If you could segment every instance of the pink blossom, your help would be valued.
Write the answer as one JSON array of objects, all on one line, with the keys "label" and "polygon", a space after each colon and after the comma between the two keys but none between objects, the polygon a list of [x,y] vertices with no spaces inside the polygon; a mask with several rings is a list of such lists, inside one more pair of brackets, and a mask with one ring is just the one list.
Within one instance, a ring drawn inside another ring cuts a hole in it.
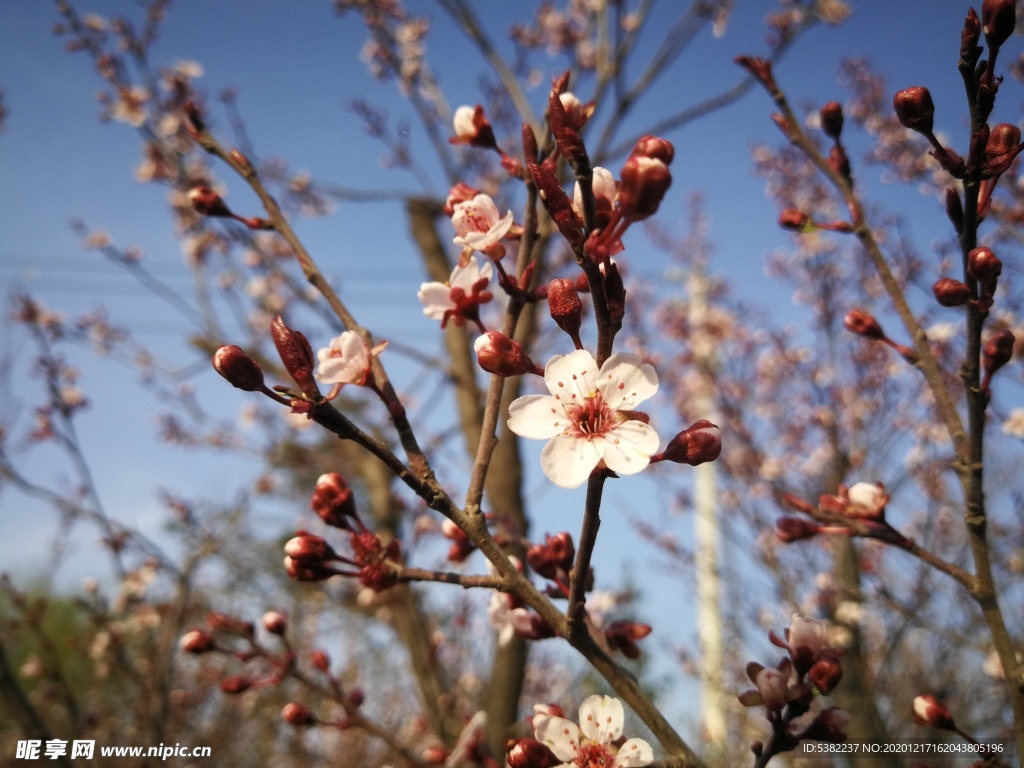
[{"label": "pink blossom", "polygon": [[549,440],[541,455],[542,468],[549,479],[560,487],[571,488],[581,485],[596,467],[604,466],[619,474],[635,474],[647,466],[660,440],[652,427],[631,410],[639,403],[654,395],[659,387],[655,369],[633,354],[621,353],[610,356],[599,369],[589,351],[577,350],[568,355],[552,357],[545,370],[545,382],[552,395],[532,395],[519,398],[510,405],[508,423],[511,430],[522,437]]},{"label": "pink blossom", "polygon": [[617,749],[614,745],[622,736],[624,721],[624,710],[620,701],[611,697],[595,695],[584,700],[579,709],[579,726],[564,718],[539,712],[533,716],[533,726],[536,739],[549,747],[559,760],[563,761],[561,768],[576,766],[580,768],[599,765],[615,768],[629,768],[647,765],[653,761],[653,750],[645,740],[637,738],[626,739]]},{"label": "pink blossom", "polygon": [[483,251],[496,244],[507,234],[513,223],[513,214],[510,209],[504,217],[499,217],[499,212],[492,198],[485,194],[478,194],[472,199],[455,204],[452,223],[457,233],[453,243],[462,247],[478,251]]},{"label": "pink blossom", "polygon": [[323,384],[353,384],[361,386],[366,385],[371,377],[372,359],[381,353],[389,343],[385,341],[370,348],[359,334],[348,330],[330,341],[327,347],[318,350],[317,357],[319,361],[316,376]]},{"label": "pink blossom", "polygon": [[[443,329],[449,320],[453,318],[456,325],[461,327],[467,319],[479,325],[479,306],[492,300],[492,294],[485,289],[493,273],[493,268],[489,260],[481,266],[476,257],[471,256],[465,267],[457,266],[453,271],[447,284],[438,282],[422,283],[418,296],[424,306],[424,314],[428,317],[440,321]],[[481,333],[486,330],[481,327]]]}]

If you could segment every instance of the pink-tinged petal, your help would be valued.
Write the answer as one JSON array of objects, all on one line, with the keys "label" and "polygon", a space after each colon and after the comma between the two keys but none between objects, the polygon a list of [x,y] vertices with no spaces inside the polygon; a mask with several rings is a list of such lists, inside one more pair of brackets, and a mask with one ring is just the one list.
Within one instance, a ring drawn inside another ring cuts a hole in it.
[{"label": "pink-tinged petal", "polygon": [[365,367],[369,363],[369,359],[365,342],[359,334],[352,332],[345,332],[340,336],[338,346],[340,350],[340,355],[343,359],[352,361],[353,365]]},{"label": "pink-tinged petal", "polygon": [[627,353],[618,353],[609,357],[601,367],[597,385],[609,407],[615,410],[632,410],[639,403],[653,396],[658,390],[658,379],[656,371],[650,364],[644,363],[638,355]]},{"label": "pink-tinged petal", "polygon": [[545,382],[549,390],[563,406],[582,401],[589,394],[594,391],[598,368],[593,356],[587,350],[577,350],[567,355],[551,357],[545,369]]},{"label": "pink-tinged petal", "polygon": [[616,756],[614,764],[617,768],[638,768],[650,764],[654,758],[653,751],[649,743],[642,739],[632,738],[624,742]]},{"label": "pink-tinged petal", "polygon": [[553,397],[545,395],[531,395],[518,398],[510,404],[508,426],[516,434],[522,437],[534,439],[548,439],[560,434],[571,424]]},{"label": "pink-tinged petal", "polygon": [[469,136],[475,136],[476,130],[473,121],[475,110],[473,106],[461,106],[455,110],[453,117],[453,124],[455,135],[460,137]]},{"label": "pink-tinged petal", "polygon": [[485,261],[482,266],[475,256],[471,256],[465,267],[456,267],[452,272],[449,283],[451,287],[458,287],[470,294],[474,284],[482,279],[490,280],[493,274],[493,267],[490,261]]},{"label": "pink-tinged petal", "polygon": [[580,728],[585,738],[596,743],[607,744],[619,738],[622,734],[624,722],[624,711],[621,702],[617,699],[607,696],[593,695],[584,700],[579,709]]},{"label": "pink-tinged petal", "polygon": [[481,217],[486,223],[489,228],[499,219],[499,213],[496,205],[491,197],[485,194],[479,194],[472,199],[471,204],[475,207],[477,215]]},{"label": "pink-tinged petal", "polygon": [[581,740],[580,729],[573,723],[567,719],[545,715],[535,715],[533,719],[535,738],[548,746],[559,760],[571,761],[575,759],[577,755],[576,749]]},{"label": "pink-tinged petal", "polygon": [[417,295],[420,300],[424,305],[424,315],[436,320],[441,320],[447,310],[455,308],[450,298],[450,287],[440,282],[422,283],[420,290]]},{"label": "pink-tinged petal", "polygon": [[541,453],[541,462],[544,473],[552,482],[561,487],[569,489],[578,487],[585,482],[602,457],[604,440],[588,440],[559,435],[550,439]]},{"label": "pink-tinged petal", "polygon": [[660,441],[654,429],[641,421],[631,420],[619,424],[605,439],[604,460],[609,469],[621,475],[630,475],[640,472],[649,465],[650,456],[657,452]]}]

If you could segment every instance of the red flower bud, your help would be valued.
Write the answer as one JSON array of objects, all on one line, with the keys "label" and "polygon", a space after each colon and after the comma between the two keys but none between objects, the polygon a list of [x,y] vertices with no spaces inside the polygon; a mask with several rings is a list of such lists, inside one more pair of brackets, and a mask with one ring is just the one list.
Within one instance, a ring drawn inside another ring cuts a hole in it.
[{"label": "red flower bud", "polygon": [[940,305],[947,307],[954,307],[963,305],[970,296],[970,290],[966,284],[948,277],[944,277],[935,282],[932,288],[934,296]]},{"label": "red flower bud", "polygon": [[530,567],[539,575],[544,578],[553,580],[558,578],[560,572],[566,575],[572,568],[575,556],[575,549],[571,535],[566,532],[561,532],[553,536],[546,535],[544,544],[536,544],[527,549],[526,560]]},{"label": "red flower bud", "polygon": [[318,649],[311,652],[310,656],[310,660],[313,667],[323,672],[328,672],[330,665],[329,655],[323,650]]},{"label": "red flower bud", "polygon": [[610,321],[615,326],[620,326],[625,312],[626,293],[618,265],[610,261],[606,263],[604,285],[605,297]]},{"label": "red flower bud", "polygon": [[957,234],[962,234],[964,223],[964,216],[962,202],[956,189],[952,188],[947,188],[945,195],[945,205],[947,216],[953,225]]},{"label": "red flower bud", "polygon": [[536,164],[528,164],[528,170],[538,190],[538,194],[543,204],[562,235],[574,250],[578,251],[584,245],[583,224],[573,209],[571,202],[555,176],[543,166]]},{"label": "red flower bud", "polygon": [[303,334],[288,327],[279,314],[271,323],[271,334],[284,366],[303,392],[309,397],[318,398],[320,393],[314,378],[314,372],[316,361],[309,342]]},{"label": "red flower bud", "polygon": [[873,316],[859,309],[849,311],[844,319],[844,326],[849,332],[869,338],[879,340],[884,339],[885,335],[881,327]]},{"label": "red flower bud", "polygon": [[721,433],[719,428],[708,420],[699,420],[685,430],[677,434],[669,443],[664,452],[651,457],[651,462],[665,460],[687,464],[694,466],[715,460],[721,455]]},{"label": "red flower bud", "polygon": [[202,216],[215,217],[232,217],[233,214],[219,194],[209,187],[201,184],[191,189],[188,194],[188,198],[194,210]]},{"label": "red flower bud", "polygon": [[215,648],[214,640],[212,635],[204,630],[196,628],[185,633],[179,640],[179,648],[182,652],[199,655],[210,651]]},{"label": "red flower bud", "polygon": [[573,281],[565,278],[555,278],[549,284],[547,293],[549,310],[551,316],[559,327],[571,337],[577,349],[582,349],[582,344],[579,333],[582,322],[582,304],[577,290]]},{"label": "red flower bud", "polygon": [[671,174],[666,163],[659,159],[640,155],[631,155],[624,164],[621,173],[621,185],[619,191],[619,205],[626,217],[632,221],[639,221],[647,218],[656,212],[672,181]]},{"label": "red flower bud", "polygon": [[479,148],[490,149],[496,149],[497,145],[492,127],[486,117],[482,105],[478,105],[474,107],[464,106],[457,109],[454,115],[454,129],[456,136],[449,138],[449,143],[454,145],[463,144]]},{"label": "red flower bud", "polygon": [[842,107],[838,102],[832,101],[822,107],[819,114],[821,123],[822,130],[829,136],[834,139],[839,139],[843,125],[843,118]]},{"label": "red flower bud", "polygon": [[[1007,363],[1012,357],[1015,338],[1010,330],[1002,330],[990,337],[983,347],[982,360],[986,383],[992,375]],[[983,390],[988,388],[984,385]]]},{"label": "red flower bud", "polygon": [[241,676],[231,676],[221,680],[220,685],[222,692],[232,695],[241,693],[250,688],[252,684],[249,680]]},{"label": "red flower bud", "polygon": [[777,520],[775,532],[777,538],[784,544],[815,537],[821,532],[822,528],[819,524],[796,517],[782,517]]},{"label": "red flower bud", "polygon": [[610,648],[622,652],[628,659],[637,659],[640,654],[640,650],[636,643],[650,634],[653,629],[648,625],[621,620],[612,622],[605,631],[605,638]]},{"label": "red flower bud", "polygon": [[990,49],[998,49],[1013,34],[1016,24],[1016,0],[984,0],[982,4],[981,19],[986,42]]},{"label": "red flower bud", "polygon": [[227,614],[215,611],[210,611],[207,615],[206,621],[211,630],[238,635],[245,637],[252,638],[255,633],[254,627],[252,623]]},{"label": "red flower bud", "polygon": [[990,248],[982,246],[971,250],[968,255],[967,271],[970,276],[981,282],[986,283],[997,279],[1001,274],[1002,265],[1001,261]]},{"label": "red flower bud", "polygon": [[928,694],[916,696],[913,701],[913,714],[915,722],[920,725],[945,730],[956,731],[956,725],[950,712],[935,696]]},{"label": "red flower bud", "polygon": [[543,371],[531,359],[520,343],[495,330],[479,336],[474,345],[479,365],[487,372],[503,377],[518,376],[528,373],[543,375]]},{"label": "red flower bud", "polygon": [[893,104],[898,120],[904,127],[921,133],[925,135],[930,135],[933,129],[934,107],[929,90],[921,85],[898,91],[894,97]]},{"label": "red flower bud", "polygon": [[321,475],[318,479],[311,500],[311,508],[328,526],[351,530],[349,519],[357,519],[355,499],[351,490],[340,473],[333,472]]},{"label": "red flower bud", "polygon": [[835,172],[848,181],[851,179],[851,169],[849,159],[841,145],[836,144],[831,148],[828,161],[830,166]]},{"label": "red flower bud", "polygon": [[275,611],[267,611],[262,618],[262,623],[267,632],[277,635],[283,636],[287,629],[287,618],[283,615]]},{"label": "red flower bud", "polygon": [[659,160],[667,166],[671,164],[674,158],[674,147],[672,143],[665,139],[650,135],[646,135],[637,140],[631,153],[633,155]]},{"label": "red flower bud", "polygon": [[304,706],[296,702],[290,702],[283,707],[281,715],[284,721],[295,726],[305,726],[315,723],[316,719],[312,713]]},{"label": "red flower bud", "polygon": [[244,391],[256,392],[262,390],[265,386],[263,373],[258,363],[237,346],[233,345],[227,345],[219,348],[213,357],[212,362],[214,369],[233,386]]},{"label": "red flower bud", "polygon": [[301,565],[319,564],[336,559],[336,553],[324,538],[310,534],[301,533],[284,544],[284,550],[287,556]]},{"label": "red flower bud", "polygon": [[780,227],[784,229],[796,231],[804,231],[810,223],[810,218],[806,213],[794,208],[787,208],[781,212],[778,222]]},{"label": "red flower bud", "polygon": [[994,175],[1004,172],[1010,165],[1017,154],[1021,139],[1021,131],[1017,126],[1007,123],[1000,123],[991,129],[985,149],[986,161],[986,171]]}]

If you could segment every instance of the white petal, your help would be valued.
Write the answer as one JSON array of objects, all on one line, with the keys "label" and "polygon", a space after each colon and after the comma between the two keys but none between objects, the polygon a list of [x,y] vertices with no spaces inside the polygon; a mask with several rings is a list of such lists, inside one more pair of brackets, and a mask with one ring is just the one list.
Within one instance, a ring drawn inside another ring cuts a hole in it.
[{"label": "white petal", "polygon": [[605,440],[588,440],[559,435],[550,439],[541,454],[541,463],[546,476],[555,484],[564,488],[574,488],[583,484],[602,457]]},{"label": "white petal", "polygon": [[654,429],[640,421],[630,420],[617,425],[604,439],[605,447],[603,453],[604,460],[609,469],[621,475],[631,475],[639,472],[648,466],[650,456],[656,452],[660,441]]},{"label": "white petal", "polygon": [[369,359],[365,342],[359,334],[350,331],[346,331],[338,338],[338,347],[342,358],[346,360],[352,361],[353,365],[361,367],[366,367],[369,363]]},{"label": "white petal", "polygon": [[489,227],[493,226],[499,219],[499,213],[496,205],[491,197],[485,194],[478,194],[469,203],[475,209],[475,213],[486,221]]},{"label": "white petal", "polygon": [[537,439],[548,439],[560,434],[570,423],[554,397],[543,395],[531,395],[518,398],[510,404],[508,426],[516,434],[522,437]]},{"label": "white petal", "polygon": [[552,395],[556,396],[563,405],[581,400],[594,391],[598,368],[593,356],[587,350],[577,350],[567,355],[551,357],[545,369],[545,383]]},{"label": "white petal", "polygon": [[468,292],[470,291],[475,283],[482,279],[490,280],[493,273],[493,266],[489,260],[485,261],[482,266],[475,256],[471,256],[468,263],[465,267],[456,267],[452,272],[449,283],[451,287],[459,287]]},{"label": "white petal", "polygon": [[636,768],[647,765],[652,762],[654,758],[653,751],[649,743],[642,739],[633,738],[625,741],[616,756],[614,765],[618,768]]},{"label": "white petal", "polygon": [[424,305],[424,314],[428,317],[438,320],[443,318],[445,311],[455,308],[450,299],[450,287],[440,282],[422,283],[420,290],[417,295],[420,300]]},{"label": "white petal", "polygon": [[611,697],[595,695],[589,697],[581,704],[579,712],[580,728],[584,736],[590,741],[603,744],[608,744],[621,736],[624,722],[624,711],[620,700]]},{"label": "white petal", "polygon": [[615,200],[617,192],[615,179],[612,173],[607,169],[600,167],[594,167],[592,185],[593,192],[596,197],[604,197],[611,201]]},{"label": "white petal", "polygon": [[607,404],[614,410],[631,410],[639,403],[653,396],[658,390],[658,377],[652,365],[643,362],[639,356],[631,353],[618,353],[609,357],[601,367],[597,386]]},{"label": "white petal", "polygon": [[576,748],[581,740],[580,729],[572,722],[563,718],[544,715],[534,715],[533,724],[536,739],[547,745],[560,760],[573,761],[577,755]]},{"label": "white petal", "polygon": [[473,124],[473,119],[475,112],[475,108],[471,106],[461,106],[455,110],[453,117],[453,125],[456,136],[475,136],[476,130]]}]

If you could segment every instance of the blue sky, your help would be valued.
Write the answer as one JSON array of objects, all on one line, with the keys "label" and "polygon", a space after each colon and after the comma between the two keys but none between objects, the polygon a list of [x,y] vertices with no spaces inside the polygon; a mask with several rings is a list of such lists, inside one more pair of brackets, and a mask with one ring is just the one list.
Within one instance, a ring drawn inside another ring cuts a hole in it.
[{"label": "blue sky", "polygon": [[[127,125],[99,125],[94,95],[100,83],[83,55],[66,53],[49,29],[57,17],[53,4],[36,0],[6,2],[0,26],[0,81],[9,115],[0,145],[0,289],[32,291],[50,307],[75,314],[102,303],[173,368],[188,366],[196,359],[181,343],[186,324],[97,254],[83,252],[67,224],[72,217],[109,232],[118,244],[142,246],[149,268],[183,291],[189,283],[164,205],[166,189],[133,181],[141,144]],[[200,85],[213,93],[226,86],[238,86],[240,107],[259,155],[286,158],[290,166],[342,185],[418,190],[411,176],[379,169],[380,147],[365,136],[345,103],[358,96],[385,103],[394,116],[410,114],[391,85],[374,82],[357,58],[366,34],[354,16],[337,19],[327,2],[179,0],[172,5],[154,55],[160,63],[195,58],[206,70]],[[733,278],[737,292],[792,314],[788,290],[770,285],[761,267],[766,253],[788,240],[774,225],[777,212],[750,171],[749,145],[758,142],[779,143],[768,98],[756,89],[737,105],[668,136],[675,144],[674,185],[659,217],[664,226],[675,227],[688,192],[704,193],[715,251],[710,268]],[[965,4],[954,0],[851,0],[855,15],[839,29],[818,26],[803,39],[775,72],[796,105],[842,98],[835,76],[841,59],[864,54],[889,75],[890,91],[919,83],[931,88],[944,130],[962,130],[962,90],[955,65]],[[152,488],[183,479],[186,493],[227,499],[226,489],[250,478],[255,466],[233,461],[212,468],[207,459],[158,445],[153,438],[152,400],[137,393],[130,370],[83,356],[78,362],[94,406],[82,418],[83,438],[96,461],[97,480],[120,518],[158,535],[161,512],[153,501]],[[414,294],[423,276],[409,253],[403,216],[396,204],[342,204],[329,218],[299,221],[299,232],[328,274],[336,278],[361,321],[379,337],[431,346],[440,343],[434,325],[423,318]],[[678,75],[659,82],[635,121],[656,121],[664,108],[717,91],[739,79],[733,56],[763,53],[761,17],[771,2],[741,2],[724,38],[699,37]],[[409,3],[436,21],[428,53],[453,106],[479,101],[476,75],[481,63],[433,3]],[[0,496],[0,570],[34,573],[44,561],[53,518],[33,515],[10,493]],[[935,200],[880,186],[869,168],[859,171],[873,201],[899,200],[913,236],[923,246],[948,232]],[[577,528],[582,499],[556,489],[541,492],[538,532]],[[231,415],[242,403],[209,370],[191,379],[205,401]],[[476,3],[497,41],[527,3]],[[656,496],[635,496],[635,486],[616,482],[606,495],[609,503],[642,514]],[[83,530],[77,560],[66,571],[65,584],[73,584],[94,567],[94,532]],[[657,279],[666,265],[638,242],[631,259],[636,272]],[[135,4],[126,0],[98,0],[78,7],[84,13],[133,13]],[[624,527],[608,521],[595,558],[615,557],[613,541]],[[225,177],[231,203],[243,211],[253,200],[237,180]],[[30,383],[21,375],[14,381],[21,405],[32,401]],[[1007,80],[1003,105],[1020,102],[1020,82]],[[4,352],[21,344],[7,327],[0,335]],[[43,451],[32,469],[45,477],[52,457]],[[542,479],[533,451],[529,487],[538,488]],[[530,94],[538,111],[546,95],[543,87]],[[851,157],[865,146],[863,137],[852,136]],[[687,589],[683,584],[673,592],[682,601]]]}]

